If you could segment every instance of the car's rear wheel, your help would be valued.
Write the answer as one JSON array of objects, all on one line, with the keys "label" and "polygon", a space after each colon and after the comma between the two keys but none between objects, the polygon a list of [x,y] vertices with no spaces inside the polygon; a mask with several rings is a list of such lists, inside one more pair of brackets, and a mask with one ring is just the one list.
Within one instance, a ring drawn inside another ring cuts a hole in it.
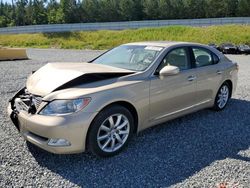
[{"label": "car's rear wheel", "polygon": [[130,139],[133,132],[134,124],[134,120],[132,115],[129,110],[122,106],[117,105],[113,105],[105,109],[99,113],[92,123],[89,131],[87,140],[88,144],[88,149],[94,154],[100,157],[108,157],[113,156],[120,152],[127,144]]},{"label": "car's rear wheel", "polygon": [[217,111],[223,110],[226,106],[230,98],[231,94],[231,90],[229,84],[225,82],[225,84],[224,82],[217,93],[215,100],[213,109]]}]

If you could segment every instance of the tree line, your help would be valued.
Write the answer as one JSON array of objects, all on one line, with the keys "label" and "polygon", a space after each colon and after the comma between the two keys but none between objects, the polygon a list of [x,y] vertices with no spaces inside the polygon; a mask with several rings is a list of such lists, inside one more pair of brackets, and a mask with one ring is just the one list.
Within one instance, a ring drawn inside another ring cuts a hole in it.
[{"label": "tree line", "polygon": [[62,0],[59,2],[56,0],[12,0],[12,3],[5,3],[1,0],[0,3],[0,27],[14,26],[33,25],[39,24],[74,23],[97,22],[129,21],[140,20],[172,19],[201,18],[223,17],[250,16],[250,0]]}]

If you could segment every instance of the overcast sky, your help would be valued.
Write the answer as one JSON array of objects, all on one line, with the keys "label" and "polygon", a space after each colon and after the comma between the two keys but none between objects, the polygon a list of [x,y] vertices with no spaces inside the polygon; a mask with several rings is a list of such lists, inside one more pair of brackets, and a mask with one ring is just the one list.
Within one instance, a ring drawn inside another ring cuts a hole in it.
[{"label": "overcast sky", "polygon": [[[12,2],[12,0],[2,0],[3,2],[9,2],[10,3]],[[58,1],[59,2],[59,0]],[[0,0],[1,1],[1,0]]]},{"label": "overcast sky", "polygon": [[11,0],[2,0],[3,2],[7,2],[11,3]]}]

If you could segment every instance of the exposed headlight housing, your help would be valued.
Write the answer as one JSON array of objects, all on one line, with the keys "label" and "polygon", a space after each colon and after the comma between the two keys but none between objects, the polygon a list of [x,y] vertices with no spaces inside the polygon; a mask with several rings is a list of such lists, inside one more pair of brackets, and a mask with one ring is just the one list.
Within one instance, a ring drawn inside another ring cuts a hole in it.
[{"label": "exposed headlight housing", "polygon": [[64,100],[55,100],[46,105],[39,113],[41,115],[53,116],[54,115],[64,115],[73,113],[77,112],[81,110],[88,105],[91,100],[91,98],[82,98],[82,99]]}]

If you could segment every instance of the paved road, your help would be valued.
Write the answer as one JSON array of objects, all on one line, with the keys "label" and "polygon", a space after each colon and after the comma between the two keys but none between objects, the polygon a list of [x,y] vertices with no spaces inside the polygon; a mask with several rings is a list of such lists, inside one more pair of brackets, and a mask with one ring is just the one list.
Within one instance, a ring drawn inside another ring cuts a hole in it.
[{"label": "paved road", "polygon": [[86,61],[98,55],[101,51],[54,50],[38,50],[30,49],[27,54],[33,60],[0,62],[0,76],[1,80],[0,89],[1,95],[0,100],[1,104],[0,109],[0,187],[82,187],[175,187],[214,187],[219,183],[225,182],[236,184],[240,187],[249,187],[250,183],[250,56],[228,56],[239,63],[240,67],[238,88],[227,108],[222,112],[217,113],[209,110],[204,110],[169,122],[144,131],[134,138],[127,149],[119,155],[108,159],[98,159],[86,153],[73,155],[56,155],[48,153],[36,147],[26,143],[16,130],[7,116],[6,109],[8,99],[20,88],[24,85],[26,78],[32,70],[36,70],[47,62],[56,61]]}]

